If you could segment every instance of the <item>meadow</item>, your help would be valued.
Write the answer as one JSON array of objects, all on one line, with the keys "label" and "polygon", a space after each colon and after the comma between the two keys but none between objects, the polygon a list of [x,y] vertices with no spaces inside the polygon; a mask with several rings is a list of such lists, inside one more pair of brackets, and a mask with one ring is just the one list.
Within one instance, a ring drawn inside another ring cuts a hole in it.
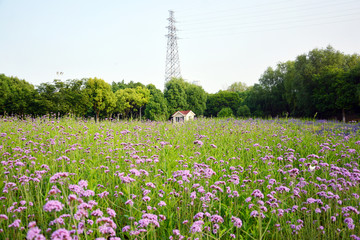
[{"label": "meadow", "polygon": [[169,122],[150,122],[108,120],[97,123],[85,120],[40,118],[23,120],[11,117],[2,117],[0,121],[0,159],[2,168],[0,174],[0,239],[175,239],[360,239],[360,186],[360,171],[359,167],[360,151],[360,124],[288,119],[261,120],[257,119],[200,119],[182,124],[173,124]]}]

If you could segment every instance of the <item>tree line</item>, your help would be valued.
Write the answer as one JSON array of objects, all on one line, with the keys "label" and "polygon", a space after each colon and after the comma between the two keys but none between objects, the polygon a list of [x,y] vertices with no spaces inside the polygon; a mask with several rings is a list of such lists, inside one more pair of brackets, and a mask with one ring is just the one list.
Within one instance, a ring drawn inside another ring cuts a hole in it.
[{"label": "tree line", "polygon": [[268,67],[260,78],[259,83],[249,87],[241,82],[234,83],[228,89],[219,91],[213,94],[206,93],[202,87],[180,79],[175,78],[165,83],[164,92],[156,88],[154,84],[144,85],[139,82],[114,82],[110,84],[99,78],[56,80],[50,83],[43,83],[36,87],[24,80],[0,74],[0,115],[41,116],[49,114],[54,114],[59,117],[69,114],[76,117],[115,118],[132,118],[147,119],[159,121],[168,119],[174,113],[179,110],[192,110],[197,116],[214,117],[268,117],[285,116],[302,117],[341,118],[345,120],[346,115],[353,115],[358,116],[360,112],[360,58],[358,54],[348,55],[335,50],[330,46],[325,49],[315,49],[306,54],[298,55],[295,60],[280,63],[274,68]]},{"label": "tree line", "polygon": [[254,115],[261,116],[281,116],[288,115],[296,117],[312,117],[317,116],[321,118],[333,118],[337,117],[345,121],[346,114],[359,116],[360,110],[360,56],[356,54],[351,55],[347,55],[329,46],[325,49],[315,49],[306,54],[298,55],[294,61],[288,61],[277,65],[275,69],[269,67],[259,79],[259,83],[254,85],[249,91],[246,99],[246,103]]},{"label": "tree line", "polygon": [[139,82],[134,82],[126,83],[123,81],[110,84],[99,78],[79,79],[71,79],[63,81],[57,79],[50,83],[43,83],[35,87],[29,83],[16,77],[9,77],[0,73],[0,115],[39,116],[47,115],[51,114],[59,117],[70,114],[75,117],[95,117],[95,119],[110,118],[131,118],[148,119],[157,121],[166,120],[174,113],[178,110],[191,109],[199,115],[203,115],[206,107],[206,93],[201,86],[189,83],[181,79],[174,78],[166,83],[166,88],[164,93],[153,84],[145,85]]}]

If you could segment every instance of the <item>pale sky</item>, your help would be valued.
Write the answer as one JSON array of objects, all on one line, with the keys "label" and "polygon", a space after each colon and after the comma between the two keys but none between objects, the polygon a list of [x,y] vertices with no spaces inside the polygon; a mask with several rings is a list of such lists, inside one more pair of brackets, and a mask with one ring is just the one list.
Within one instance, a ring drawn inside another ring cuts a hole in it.
[{"label": "pale sky", "polygon": [[[295,59],[298,55],[306,53],[315,48],[324,48],[329,45],[347,54],[360,53],[360,0],[255,0],[251,1],[235,0],[153,0],[96,0],[0,0],[0,72],[8,76],[16,76],[35,85],[46,82],[51,82],[56,78],[67,79],[95,77],[101,78],[109,83],[123,80],[139,82],[146,84],[153,83],[162,91],[164,87],[167,38],[168,10],[175,10],[176,26],[178,30],[178,46],[182,77],[189,81],[198,81],[208,93],[213,93],[226,88],[233,83],[241,81],[249,85],[256,83],[263,72],[270,66],[275,67],[277,63]],[[64,72],[60,78],[56,72]]]}]

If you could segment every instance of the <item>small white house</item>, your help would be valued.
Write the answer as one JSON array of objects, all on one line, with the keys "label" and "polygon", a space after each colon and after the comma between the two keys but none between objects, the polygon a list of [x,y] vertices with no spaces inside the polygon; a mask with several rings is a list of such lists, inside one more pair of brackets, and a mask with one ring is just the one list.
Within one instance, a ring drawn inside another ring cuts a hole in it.
[{"label": "small white house", "polygon": [[175,122],[183,122],[194,119],[195,115],[195,113],[190,110],[186,111],[178,111],[172,115],[172,121]]}]

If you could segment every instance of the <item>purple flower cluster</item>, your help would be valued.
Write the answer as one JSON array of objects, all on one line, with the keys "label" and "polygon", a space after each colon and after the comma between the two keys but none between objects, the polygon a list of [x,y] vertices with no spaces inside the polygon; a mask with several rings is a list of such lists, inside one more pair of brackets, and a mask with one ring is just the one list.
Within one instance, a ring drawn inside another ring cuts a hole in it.
[{"label": "purple flower cluster", "polygon": [[47,202],[44,206],[44,208],[43,206],[44,211],[51,212],[53,211],[58,212],[62,210],[64,206],[64,204],[63,204],[57,200],[51,200]]}]

